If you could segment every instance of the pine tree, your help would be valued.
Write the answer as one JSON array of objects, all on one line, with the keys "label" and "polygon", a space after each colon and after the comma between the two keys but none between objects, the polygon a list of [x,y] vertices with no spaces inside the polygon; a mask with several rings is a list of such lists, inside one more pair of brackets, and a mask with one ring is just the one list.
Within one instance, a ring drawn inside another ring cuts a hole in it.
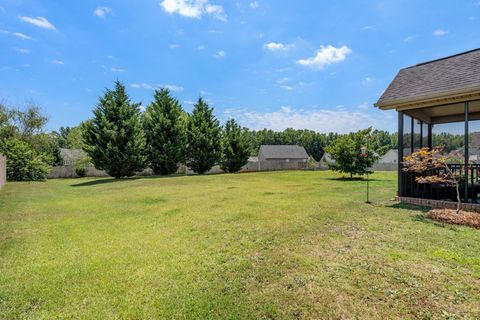
[{"label": "pine tree", "polygon": [[104,170],[111,176],[118,178],[132,176],[137,172],[143,170],[146,166],[145,146],[146,142],[140,115],[140,103],[132,103],[124,87],[119,81],[116,81],[114,90],[107,89],[102,97],[100,97],[97,106],[94,110],[94,118],[88,121],[85,125],[85,129],[83,133],[83,137],[85,145],[84,149],[92,159],[92,163],[99,169]]},{"label": "pine tree", "polygon": [[195,172],[201,174],[205,173],[218,163],[221,157],[221,129],[218,121],[213,114],[213,109],[209,107],[207,103],[200,97],[194,106],[194,110],[190,116],[188,122],[187,136],[188,140],[187,159],[187,165]]},{"label": "pine tree", "polygon": [[170,93],[168,89],[155,90],[154,101],[146,110],[144,120],[144,126],[147,143],[147,154],[150,165],[155,174],[160,174],[165,175],[175,173],[178,168],[178,164],[184,162],[187,141],[186,140],[186,130],[184,113],[178,100],[171,97]]},{"label": "pine tree", "polygon": [[229,119],[225,126],[223,140],[223,155],[221,163],[221,168],[225,171],[233,173],[234,172],[238,172],[248,161],[250,154],[250,143],[248,137],[247,132],[238,125],[234,119]]}]

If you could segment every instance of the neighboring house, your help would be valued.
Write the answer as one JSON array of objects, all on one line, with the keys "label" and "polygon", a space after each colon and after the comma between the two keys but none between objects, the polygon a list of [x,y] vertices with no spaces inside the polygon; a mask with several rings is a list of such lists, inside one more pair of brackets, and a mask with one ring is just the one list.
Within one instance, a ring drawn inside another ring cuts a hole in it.
[{"label": "neighboring house", "polygon": [[287,170],[306,169],[308,164],[309,157],[306,151],[303,147],[296,145],[262,145],[259,150],[258,159],[259,167],[259,171],[280,170]]}]

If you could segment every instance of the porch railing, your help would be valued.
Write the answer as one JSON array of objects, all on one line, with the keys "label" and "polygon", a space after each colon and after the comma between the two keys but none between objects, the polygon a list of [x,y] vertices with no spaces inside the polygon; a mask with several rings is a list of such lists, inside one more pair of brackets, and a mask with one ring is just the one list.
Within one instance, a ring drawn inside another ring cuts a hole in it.
[{"label": "porch railing", "polygon": [[[430,199],[441,200],[456,200],[456,192],[454,187],[443,184],[421,184],[416,182],[415,179],[418,176],[425,176],[443,173],[446,169],[434,169],[422,174],[411,173],[402,171],[403,184],[403,188],[402,192],[403,196],[410,197]],[[480,164],[469,164],[467,168],[468,172],[468,182],[467,186],[468,190],[468,200],[465,196],[465,188],[466,186],[464,178],[460,184],[460,194],[463,202],[477,202],[480,194]],[[465,164],[449,164],[449,167],[454,173],[463,177],[465,176]]]}]

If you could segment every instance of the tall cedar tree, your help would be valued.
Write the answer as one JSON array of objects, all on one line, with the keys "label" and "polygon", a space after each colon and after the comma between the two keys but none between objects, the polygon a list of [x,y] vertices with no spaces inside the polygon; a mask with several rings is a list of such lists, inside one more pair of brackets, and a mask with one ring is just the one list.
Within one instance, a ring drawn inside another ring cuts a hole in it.
[{"label": "tall cedar tree", "polygon": [[194,107],[194,109],[188,120],[187,133],[188,144],[187,153],[187,165],[195,172],[201,174],[205,173],[221,160],[221,129],[218,121],[213,114],[213,109],[209,107],[207,103],[200,97]]},{"label": "tall cedar tree", "polygon": [[172,98],[168,89],[155,90],[154,101],[146,110],[144,120],[144,128],[147,141],[147,154],[150,165],[155,174],[169,175],[176,172],[178,168],[178,164],[184,162],[185,158],[187,140],[186,135],[185,116],[180,104],[176,98]]},{"label": "tall cedar tree", "polygon": [[232,173],[237,172],[247,163],[250,155],[250,142],[247,133],[238,125],[234,119],[229,119],[225,126],[223,140],[223,155],[221,163],[221,168],[225,171]]},{"label": "tall cedar tree", "polygon": [[[335,162],[330,165],[331,169],[338,172],[350,174],[350,179],[354,175],[363,175],[367,173],[373,173],[370,169],[378,158],[388,150],[388,146],[379,147],[378,141],[372,138],[372,129],[368,128],[357,132],[341,136],[337,139],[324,150],[329,153]],[[367,153],[362,155],[362,147],[366,147]]]},{"label": "tall cedar tree", "polygon": [[119,178],[132,176],[137,172],[143,170],[146,166],[146,160],[145,149],[146,141],[141,121],[139,103],[132,103],[123,85],[118,81],[116,81],[114,90],[107,89],[94,110],[94,118],[86,122],[83,132],[84,149],[91,158],[96,168],[104,170],[112,177]]}]

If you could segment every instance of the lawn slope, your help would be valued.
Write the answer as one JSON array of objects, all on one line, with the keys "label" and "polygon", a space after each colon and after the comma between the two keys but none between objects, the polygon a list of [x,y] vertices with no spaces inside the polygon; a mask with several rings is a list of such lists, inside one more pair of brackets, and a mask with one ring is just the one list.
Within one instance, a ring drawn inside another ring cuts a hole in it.
[{"label": "lawn slope", "polygon": [[465,227],[441,225],[425,219],[423,211],[391,202],[396,190],[396,175],[392,173],[373,174],[372,191],[373,205],[365,204],[365,181],[342,181],[339,175],[328,172],[267,172],[246,174],[139,178],[116,181],[109,179],[80,179],[52,180],[42,183],[9,183],[0,193],[0,319],[79,319],[262,319],[363,318],[380,319],[403,318],[480,318],[480,231]]}]

